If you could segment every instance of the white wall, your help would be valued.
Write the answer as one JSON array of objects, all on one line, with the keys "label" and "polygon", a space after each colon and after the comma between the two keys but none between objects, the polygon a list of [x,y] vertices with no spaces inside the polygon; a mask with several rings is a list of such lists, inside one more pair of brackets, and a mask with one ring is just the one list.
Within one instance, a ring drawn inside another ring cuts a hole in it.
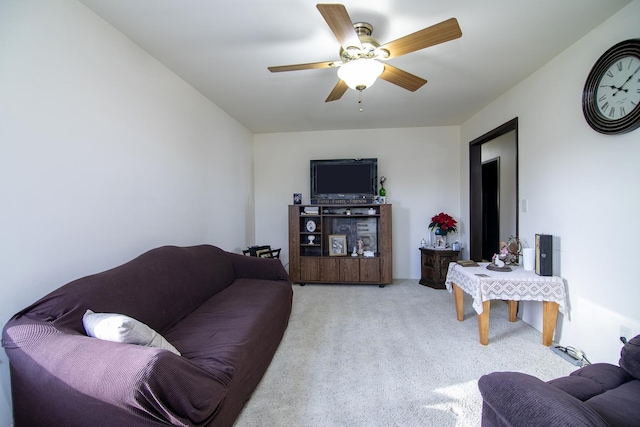
[{"label": "white wall", "polygon": [[[309,204],[309,160],[317,159],[378,157],[378,176],[386,176],[387,203],[393,204],[393,278],[420,278],[420,240],[428,236],[428,225],[432,216],[442,211],[460,219],[459,201],[460,175],[459,156],[459,127],[380,129],[349,131],[304,132],[269,134],[258,134],[254,136],[256,229],[256,243],[284,248],[281,256],[286,264],[288,257],[288,246],[287,205],[292,204],[292,193],[303,193],[303,204]],[[466,233],[466,223],[462,223],[458,233]],[[459,235],[455,234],[449,238],[457,239]]]},{"label": "white wall", "polygon": [[[461,130],[461,201],[464,218],[468,222],[468,142],[515,117],[519,117],[519,157],[520,199],[528,199],[529,211],[520,215],[520,237],[531,247],[535,233],[548,233],[554,236],[554,274],[562,276],[566,281],[569,297],[570,313],[560,318],[556,337],[563,344],[583,348],[590,360],[617,363],[621,344],[618,339],[621,324],[631,327],[635,334],[640,334],[640,312],[637,307],[640,296],[640,286],[633,269],[635,246],[640,240],[640,201],[637,186],[640,181],[640,131],[616,136],[607,136],[596,133],[585,122],[581,108],[582,89],[590,69],[601,54],[619,41],[640,37],[640,30],[637,19],[640,14],[640,1],[636,0],[464,124]],[[527,303],[522,310],[522,318],[541,329],[540,303]]]},{"label": "white wall", "polygon": [[[253,233],[252,134],[77,1],[63,0],[33,2],[4,0],[0,4],[0,256],[0,324],[4,325],[10,316],[52,290],[73,279],[119,265],[149,249],[165,244],[186,245],[210,243],[238,252]],[[8,361],[4,352],[0,350],[0,427],[11,423]]]}]

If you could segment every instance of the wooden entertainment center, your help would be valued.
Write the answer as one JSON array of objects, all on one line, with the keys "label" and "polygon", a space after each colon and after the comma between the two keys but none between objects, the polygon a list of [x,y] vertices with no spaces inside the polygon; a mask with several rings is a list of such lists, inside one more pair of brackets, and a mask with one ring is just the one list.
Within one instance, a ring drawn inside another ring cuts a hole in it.
[{"label": "wooden entertainment center", "polygon": [[[329,205],[290,205],[288,213],[289,223],[289,273],[291,281],[303,285],[307,283],[342,283],[377,284],[381,287],[392,282],[392,210],[390,204],[333,204]],[[359,241],[363,253],[352,256],[354,247],[358,248]]]}]

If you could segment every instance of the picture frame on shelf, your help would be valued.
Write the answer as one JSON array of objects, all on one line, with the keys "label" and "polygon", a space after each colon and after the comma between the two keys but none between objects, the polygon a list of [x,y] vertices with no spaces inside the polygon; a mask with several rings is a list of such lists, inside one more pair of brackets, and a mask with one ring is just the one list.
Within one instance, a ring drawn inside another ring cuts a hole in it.
[{"label": "picture frame on shelf", "polygon": [[329,247],[329,256],[347,256],[347,246],[346,235],[328,235]]}]

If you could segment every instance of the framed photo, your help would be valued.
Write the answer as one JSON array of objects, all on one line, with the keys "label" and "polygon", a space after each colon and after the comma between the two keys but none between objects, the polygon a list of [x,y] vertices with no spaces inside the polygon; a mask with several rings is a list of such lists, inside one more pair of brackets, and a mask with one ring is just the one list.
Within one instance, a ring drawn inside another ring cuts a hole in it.
[{"label": "framed photo", "polygon": [[329,243],[329,256],[347,256],[347,246],[346,235],[328,235]]},{"label": "framed photo", "polygon": [[271,257],[271,248],[269,247],[270,248],[260,249],[256,250],[256,257],[259,257],[264,258]]},{"label": "framed photo", "polygon": [[302,202],[302,194],[300,193],[293,193],[293,204],[301,204]]}]

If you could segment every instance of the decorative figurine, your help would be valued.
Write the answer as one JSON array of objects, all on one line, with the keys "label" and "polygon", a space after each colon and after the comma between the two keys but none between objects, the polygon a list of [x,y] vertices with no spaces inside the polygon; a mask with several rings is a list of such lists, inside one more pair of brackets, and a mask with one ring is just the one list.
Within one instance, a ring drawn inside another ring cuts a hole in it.
[{"label": "decorative figurine", "polygon": [[492,264],[499,268],[505,267],[505,262],[501,259],[499,254],[494,254],[492,258]]},{"label": "decorative figurine", "polygon": [[504,241],[500,243],[500,251],[499,258],[504,261],[505,261],[508,255],[508,251],[506,241],[505,243]]}]

